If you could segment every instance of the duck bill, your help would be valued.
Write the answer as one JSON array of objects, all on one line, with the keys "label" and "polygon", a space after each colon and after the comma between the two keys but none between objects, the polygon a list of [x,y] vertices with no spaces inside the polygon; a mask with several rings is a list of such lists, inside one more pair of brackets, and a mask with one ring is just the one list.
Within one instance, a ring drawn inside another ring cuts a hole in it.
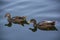
[{"label": "duck bill", "polygon": [[30,21],[27,22],[30,23]]}]

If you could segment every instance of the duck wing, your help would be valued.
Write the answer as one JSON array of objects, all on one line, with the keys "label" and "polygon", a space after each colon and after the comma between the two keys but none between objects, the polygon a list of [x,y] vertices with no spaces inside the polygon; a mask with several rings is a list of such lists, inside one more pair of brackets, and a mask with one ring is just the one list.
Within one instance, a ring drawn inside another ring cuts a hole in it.
[{"label": "duck wing", "polygon": [[20,17],[22,16],[14,16],[16,17],[11,17],[14,18],[23,19],[27,17],[24,16]]},{"label": "duck wing", "polygon": [[55,23],[51,22],[39,22],[37,25],[39,29],[43,29],[50,30],[57,30],[55,31],[59,30],[55,27]]}]

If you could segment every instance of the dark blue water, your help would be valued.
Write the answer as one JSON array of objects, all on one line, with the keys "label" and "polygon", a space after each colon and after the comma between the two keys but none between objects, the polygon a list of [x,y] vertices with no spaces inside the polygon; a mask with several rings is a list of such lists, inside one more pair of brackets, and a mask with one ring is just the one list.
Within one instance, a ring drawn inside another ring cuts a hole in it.
[{"label": "dark blue water", "polygon": [[[60,18],[59,20],[60,16],[60,10],[59,5],[60,7],[59,3],[60,5],[60,0],[0,0],[0,33],[1,37],[0,35],[0,40],[59,40],[60,38]],[[38,29],[36,32],[32,32],[32,31],[28,29],[31,27],[33,28],[33,25],[32,24],[28,25],[25,25],[24,27],[20,25],[16,24],[13,24],[12,27],[8,27],[3,25],[7,23],[8,23],[6,18],[4,16],[7,12],[11,13],[12,17],[15,16],[27,16],[27,20],[29,20],[33,18],[34,18],[38,21],[36,22],[41,22],[43,20],[52,20],[56,21],[56,29],[57,27],[58,31],[43,31]]]}]

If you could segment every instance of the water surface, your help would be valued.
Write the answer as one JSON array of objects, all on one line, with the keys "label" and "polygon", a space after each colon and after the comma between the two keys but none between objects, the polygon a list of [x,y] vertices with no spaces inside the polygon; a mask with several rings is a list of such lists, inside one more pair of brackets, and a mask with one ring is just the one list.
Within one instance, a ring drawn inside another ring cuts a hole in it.
[{"label": "water surface", "polygon": [[[60,24],[59,26],[60,22],[60,18],[59,20],[60,16],[60,12],[59,9],[60,11],[59,6],[60,1],[58,0],[0,0],[0,36],[1,34],[0,39],[3,40],[59,40],[60,38]],[[56,21],[56,29],[57,27],[58,31],[43,31],[38,29],[36,32],[32,32],[32,31],[28,29],[31,27],[33,28],[33,25],[32,24],[28,25],[25,25],[24,27],[20,25],[16,24],[13,24],[12,27],[8,27],[3,25],[9,22],[7,22],[7,19],[3,16],[8,12],[13,16],[11,17],[16,16],[27,16],[27,20],[29,20],[33,18],[37,20],[37,22],[40,22],[44,20],[52,20]]]}]

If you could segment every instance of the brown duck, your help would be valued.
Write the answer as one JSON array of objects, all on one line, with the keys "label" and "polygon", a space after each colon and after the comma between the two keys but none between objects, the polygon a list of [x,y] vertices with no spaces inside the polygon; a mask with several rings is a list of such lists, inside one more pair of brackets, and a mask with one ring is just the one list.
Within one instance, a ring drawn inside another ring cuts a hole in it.
[{"label": "brown duck", "polygon": [[4,25],[7,26],[11,27],[12,25],[12,23],[17,24],[22,24],[20,25],[24,26],[24,24],[29,24],[26,20],[26,16],[18,17],[20,16],[11,17],[10,13],[6,13],[5,17],[7,17],[8,22],[9,23]]},{"label": "brown duck", "polygon": [[56,27],[55,26],[55,21],[44,21],[38,23],[38,25],[35,19],[32,19],[31,18],[30,23],[33,23],[34,28],[29,28],[30,30],[34,32],[37,31],[37,28],[41,30],[49,31],[49,30],[53,31],[51,30],[56,30],[57,31]]}]

